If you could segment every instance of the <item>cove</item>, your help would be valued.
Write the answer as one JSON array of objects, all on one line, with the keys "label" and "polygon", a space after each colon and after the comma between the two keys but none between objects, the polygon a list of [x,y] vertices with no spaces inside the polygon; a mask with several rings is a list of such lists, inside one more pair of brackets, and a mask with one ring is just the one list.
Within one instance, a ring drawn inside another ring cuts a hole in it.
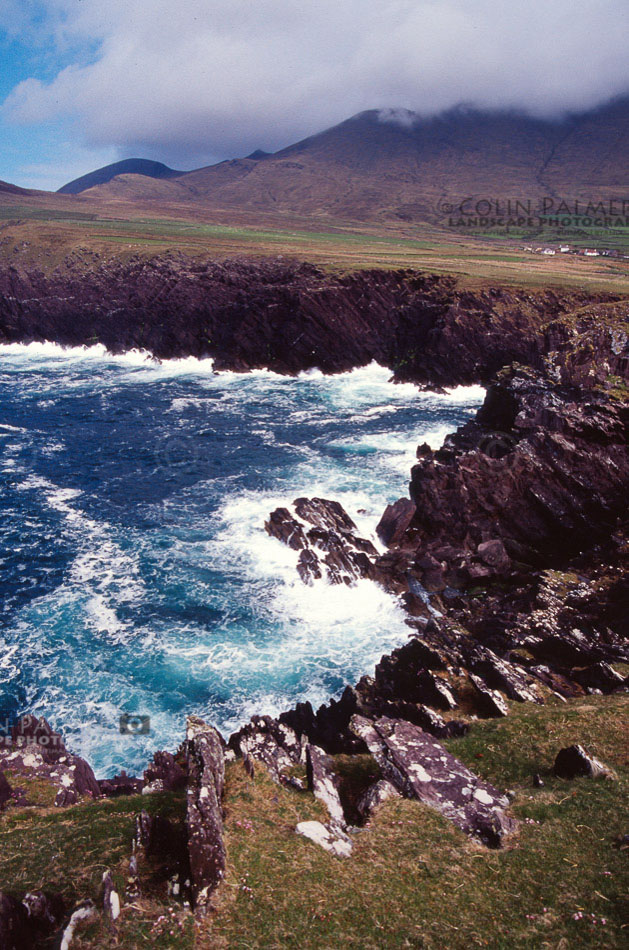
[{"label": "cove", "polygon": [[[155,749],[177,747],[186,713],[195,712],[228,734],[256,713],[276,714],[304,699],[317,706],[372,669],[379,657],[405,641],[409,632],[397,601],[368,580],[353,587],[305,586],[295,572],[296,553],[265,534],[264,522],[271,510],[301,495],[338,499],[364,535],[375,541],[374,530],[386,504],[405,494],[416,446],[425,440],[434,447],[475,413],[485,393],[480,387],[461,387],[442,394],[421,392],[411,384],[391,384],[389,370],[375,364],[329,377],[315,371],[288,378],[266,371],[214,373],[211,360],[182,359],[156,362],[141,352],[112,357],[102,347],[63,349],[53,344],[0,346],[0,496],[4,516],[0,529],[0,717],[28,711],[47,717],[76,752],[90,761],[100,777],[124,768],[137,774]],[[122,734],[118,723],[125,712],[150,717],[150,733]]]}]

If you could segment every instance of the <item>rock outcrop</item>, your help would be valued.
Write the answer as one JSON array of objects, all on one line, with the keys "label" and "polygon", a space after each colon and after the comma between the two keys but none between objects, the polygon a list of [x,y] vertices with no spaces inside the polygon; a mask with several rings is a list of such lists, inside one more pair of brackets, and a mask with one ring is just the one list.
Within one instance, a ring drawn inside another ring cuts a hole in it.
[{"label": "rock outcrop", "polygon": [[[445,578],[454,587],[508,577],[519,570],[547,564],[559,564],[595,543],[607,540],[623,510],[628,473],[627,436],[629,429],[629,406],[611,402],[600,392],[564,388],[527,367],[505,371],[490,388],[478,418],[447,439],[442,449],[424,455],[411,472],[410,495],[417,509],[403,540],[413,543],[416,558],[429,554],[446,565]],[[510,449],[499,457],[486,450],[493,448],[492,438],[510,438]]]},{"label": "rock outcrop", "polygon": [[[300,498],[270,514],[266,531],[298,553],[298,570],[305,583],[375,581],[400,597],[408,612],[409,641],[380,661],[374,672],[316,711],[306,702],[278,717],[256,717],[230,739],[228,756],[239,755],[252,778],[260,764],[280,783],[301,789],[294,767],[307,764],[309,788],[327,806],[329,822],[300,822],[297,831],[341,858],[352,854],[343,803],[330,754],[372,753],[383,773],[351,808],[364,818],[385,800],[399,794],[425,803],[488,846],[499,846],[516,829],[504,796],[450,755],[438,741],[464,733],[475,716],[508,716],[509,704],[627,689],[620,663],[629,663],[629,525],[626,500],[629,487],[629,325],[626,302],[610,296],[591,301],[584,294],[529,293],[507,290],[461,291],[452,279],[377,270],[337,278],[308,265],[282,262],[203,262],[174,255],[122,264],[97,263],[86,281],[78,259],[48,276],[8,269],[0,273],[0,341],[52,340],[64,344],[104,343],[113,352],[142,347],[158,356],[213,356],[216,368],[243,370],[263,366],[288,374],[315,367],[334,373],[376,360],[390,367],[396,378],[432,386],[482,382],[489,386],[482,410],[437,450],[419,446],[408,496],[387,507],[376,531],[387,553],[379,553],[335,500]],[[137,844],[147,856],[160,856],[171,877],[171,894],[205,910],[225,871],[222,805],[225,755],[220,735],[200,720],[190,717],[184,754],[156,753],[141,784],[146,792],[187,787],[186,828],[177,829],[166,817],[139,815]],[[97,784],[89,765],[69,752],[46,722],[26,716],[0,751],[0,803],[9,808],[20,792],[20,776],[38,776],[53,784],[59,806],[81,798],[137,792],[141,780],[122,775]],[[559,753],[554,770],[559,776],[600,774],[607,769],[577,745]],[[25,904],[0,894],[0,942],[12,940],[24,922]],[[74,917],[94,913],[86,904]]]},{"label": "rock outcrop", "polygon": [[156,752],[144,773],[144,782],[143,791],[173,791],[186,786],[187,777],[185,769],[177,760],[173,754],[163,751]]},{"label": "rock outcrop", "polygon": [[361,578],[380,579],[374,563],[378,553],[372,542],[358,536],[356,525],[338,502],[319,498],[298,498],[293,503],[294,514],[286,508],[279,508],[271,513],[265,527],[268,534],[300,552],[297,570],[304,583],[311,585],[314,581],[324,579],[333,584],[345,583],[349,585]]},{"label": "rock outcrop", "polygon": [[253,773],[252,759],[266,766],[272,778],[277,782],[283,784],[295,784],[290,778],[290,770],[296,765],[305,761],[305,752],[306,744],[291,727],[268,716],[254,716],[251,721],[230,737],[229,744],[230,748],[242,757]]},{"label": "rock outcrop", "polygon": [[39,891],[26,893],[21,901],[5,893],[0,891],[0,949],[5,950],[31,950],[35,947],[47,944],[60,926],[64,913],[63,901],[58,897]]},{"label": "rock outcrop", "polygon": [[222,799],[224,783],[224,750],[221,738],[217,731],[196,717],[190,716],[188,720],[186,737],[188,776],[186,825],[188,832],[188,846],[191,876],[192,893],[195,909],[204,912],[210,905],[212,894],[224,878],[226,857],[223,835]]},{"label": "rock outcrop", "polygon": [[19,718],[11,731],[11,737],[5,737],[0,748],[0,771],[8,772],[15,787],[19,787],[19,777],[30,778],[36,777],[51,785],[56,791],[55,806],[62,807],[74,804],[83,796],[98,798],[101,794],[100,787],[89,764],[83,759],[68,752],[60,735],[54,732],[45,719],[29,715]]},{"label": "rock outcrop", "polygon": [[12,788],[1,770],[0,772],[0,810],[4,806],[6,802],[10,800],[12,796]]},{"label": "rock outcrop", "polygon": [[363,740],[380,767],[384,777],[405,797],[415,799],[435,809],[468,834],[475,836],[488,846],[498,847],[518,828],[515,820],[507,815],[508,799],[489,784],[481,780],[434,739],[418,727],[404,721],[382,718],[373,721],[357,716],[352,719],[352,730]]}]

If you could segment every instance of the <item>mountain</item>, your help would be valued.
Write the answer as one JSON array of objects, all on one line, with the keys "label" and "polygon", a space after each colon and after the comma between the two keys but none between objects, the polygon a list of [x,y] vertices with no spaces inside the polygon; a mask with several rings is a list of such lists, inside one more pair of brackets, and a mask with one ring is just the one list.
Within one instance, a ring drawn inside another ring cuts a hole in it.
[{"label": "mountain", "polygon": [[19,187],[8,182],[0,180],[0,193],[18,195],[30,195],[34,193],[33,191]]},{"label": "mountain", "polygon": [[209,209],[266,212],[363,220],[437,220],[448,207],[469,196],[491,200],[511,198],[536,202],[542,197],[597,200],[625,195],[629,185],[629,98],[622,98],[590,111],[553,120],[536,118],[514,111],[485,111],[461,106],[428,119],[406,110],[370,110],[270,155],[258,151],[243,159],[230,160],[186,173],[173,173],[168,178],[140,177],[137,171],[109,176],[106,183],[87,188],[85,197],[122,200],[138,203],[197,204]]},{"label": "mountain", "polygon": [[105,184],[120,175],[129,174],[144,176],[155,179],[166,179],[179,176],[184,173],[172,169],[160,162],[136,158],[130,158],[103,167],[76,179],[58,189],[58,193],[65,194],[78,194],[92,187]]}]

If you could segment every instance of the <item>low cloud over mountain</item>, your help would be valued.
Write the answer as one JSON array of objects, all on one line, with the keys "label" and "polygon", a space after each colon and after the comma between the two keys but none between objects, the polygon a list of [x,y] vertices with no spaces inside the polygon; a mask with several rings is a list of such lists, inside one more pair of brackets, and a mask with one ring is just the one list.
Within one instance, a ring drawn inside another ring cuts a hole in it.
[{"label": "low cloud over mountain", "polygon": [[106,0],[4,0],[2,18],[5,31],[17,33],[45,52],[46,79],[41,72],[19,82],[4,101],[3,117],[25,123],[76,122],[84,142],[92,146],[116,146],[120,155],[153,154],[179,167],[251,152],[255,147],[273,151],[362,110],[395,106],[429,116],[464,100],[485,108],[520,107],[542,116],[584,110],[629,88],[626,40],[629,12],[626,0],[593,0],[576,6],[569,0],[533,0],[522,6],[490,0],[383,0],[374,5],[358,0],[255,0]]}]

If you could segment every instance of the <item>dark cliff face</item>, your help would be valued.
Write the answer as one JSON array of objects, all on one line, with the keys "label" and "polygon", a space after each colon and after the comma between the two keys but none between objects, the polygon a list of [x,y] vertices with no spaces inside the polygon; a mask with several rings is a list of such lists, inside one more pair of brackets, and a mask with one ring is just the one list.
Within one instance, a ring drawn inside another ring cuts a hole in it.
[{"label": "dark cliff face", "polygon": [[542,349],[541,325],[586,303],[585,295],[490,290],[474,294],[458,291],[452,278],[421,275],[411,271],[363,271],[337,278],[310,265],[280,261],[233,261],[204,263],[176,256],[121,264],[95,264],[87,275],[80,265],[70,265],[50,275],[21,273],[11,267],[0,273],[0,342],[54,341],[66,345],[102,343],[114,353],[140,347],[161,358],[190,355],[214,357],[216,367],[240,370],[265,367],[290,375],[315,366],[327,372],[343,371],[375,360],[392,368],[398,378],[439,386],[488,380],[500,367],[513,361],[531,362]]},{"label": "dark cliff face", "polygon": [[429,449],[411,472],[410,494],[417,512],[406,534],[423,552],[448,545],[473,556],[481,544],[500,538],[510,559],[528,566],[560,561],[607,539],[621,514],[626,511],[626,491],[629,480],[629,406],[609,400],[604,393],[558,387],[528,368],[506,371],[490,389],[485,404],[475,420],[447,440],[443,448],[433,454]]}]

